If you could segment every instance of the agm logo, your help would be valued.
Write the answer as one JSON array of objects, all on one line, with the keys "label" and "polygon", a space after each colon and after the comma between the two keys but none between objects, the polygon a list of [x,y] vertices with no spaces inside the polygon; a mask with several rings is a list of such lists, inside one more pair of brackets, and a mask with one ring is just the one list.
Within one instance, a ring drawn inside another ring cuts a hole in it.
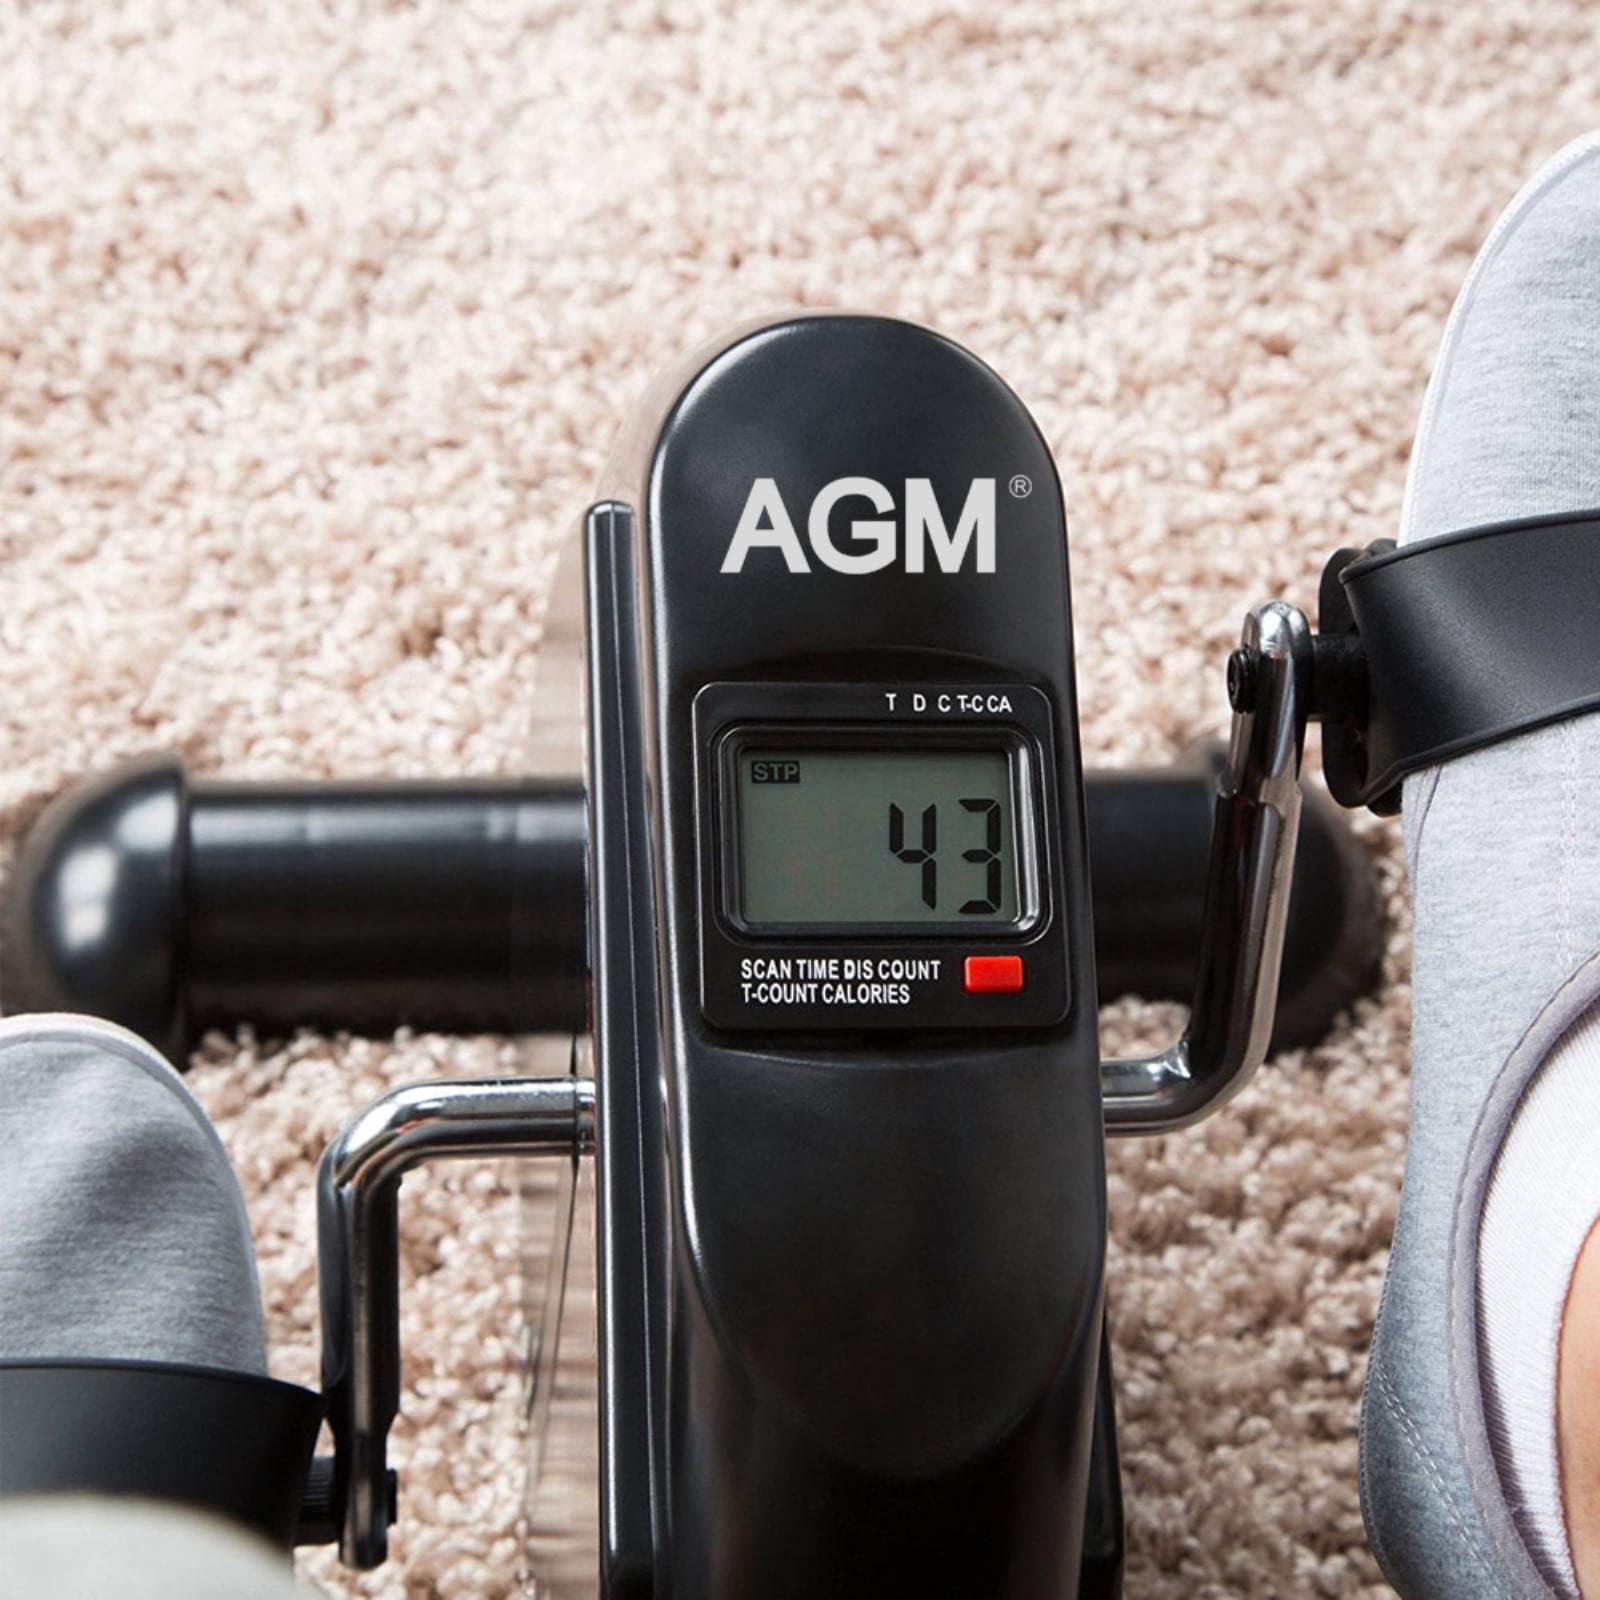
[{"label": "agm logo", "polygon": [[[811,505],[806,525],[811,554],[825,567],[843,574],[864,574],[882,570],[900,559],[905,571],[918,574],[928,569],[929,556],[938,570],[949,574],[963,569],[970,554],[977,574],[995,573],[995,479],[974,479],[953,531],[948,526],[928,478],[906,479],[902,521],[889,519],[896,509],[893,494],[882,483],[867,477],[843,477],[824,486]],[[771,549],[780,554],[790,573],[808,573],[813,569],[774,478],[755,479],[720,569],[724,573],[740,573],[752,551]],[[830,516],[841,501],[864,500],[876,516],[856,516],[841,541],[830,531]]]}]

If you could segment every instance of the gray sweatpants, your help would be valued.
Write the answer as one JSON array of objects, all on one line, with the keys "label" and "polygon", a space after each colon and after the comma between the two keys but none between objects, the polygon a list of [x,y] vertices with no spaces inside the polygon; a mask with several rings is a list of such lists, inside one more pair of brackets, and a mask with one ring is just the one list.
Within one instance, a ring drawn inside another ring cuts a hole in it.
[{"label": "gray sweatpants", "polygon": [[[1553,1593],[1516,1532],[1490,1446],[1477,1353],[1477,1231],[1490,1170],[1522,1090],[1552,1045],[1600,993],[1600,829],[1592,825],[1590,798],[1600,790],[1600,717],[1547,727],[1415,776],[1404,787],[1404,823],[1415,913],[1411,1124],[1401,1205],[1367,1378],[1362,1421],[1362,1489],[1370,1539],[1389,1579],[1407,1600],[1538,1600]],[[1408,481],[1402,543],[1490,522],[1600,507],[1600,140],[1592,137],[1564,150],[1516,197],[1484,247],[1456,304],[1425,403]]]},{"label": "gray sweatpants", "polygon": [[[114,1025],[79,1017],[25,1016],[0,1021],[0,1357],[131,1359],[266,1372],[264,1326],[248,1223],[239,1186],[217,1134],[172,1068],[142,1040]],[[282,1556],[240,1529],[183,1507],[84,1496],[51,1496],[0,1501],[0,1600],[291,1600],[298,1594]],[[0,1414],[0,1453],[6,1448],[5,1419]]]}]

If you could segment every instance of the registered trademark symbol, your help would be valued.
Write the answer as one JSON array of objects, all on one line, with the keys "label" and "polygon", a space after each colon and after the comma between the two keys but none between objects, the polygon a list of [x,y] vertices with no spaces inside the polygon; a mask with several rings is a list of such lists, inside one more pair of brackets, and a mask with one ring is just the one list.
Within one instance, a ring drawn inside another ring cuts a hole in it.
[{"label": "registered trademark symbol", "polygon": [[1014,498],[1025,498],[1031,495],[1033,486],[1030,478],[1024,474],[1017,474],[1011,478],[1009,485],[1010,492]]}]

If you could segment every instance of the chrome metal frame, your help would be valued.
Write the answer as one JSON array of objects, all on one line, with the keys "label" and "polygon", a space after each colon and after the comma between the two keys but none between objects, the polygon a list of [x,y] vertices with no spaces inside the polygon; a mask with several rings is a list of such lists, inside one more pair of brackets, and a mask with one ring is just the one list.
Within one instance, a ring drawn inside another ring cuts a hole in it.
[{"label": "chrome metal frame", "polygon": [[1102,1062],[1102,1093],[1107,1133],[1120,1135],[1160,1133],[1186,1126],[1209,1113],[1244,1086],[1267,1053],[1273,1022],[1300,811],[1299,773],[1312,690],[1312,631],[1303,613],[1277,600],[1248,615],[1230,676],[1235,709],[1228,763],[1219,778],[1194,997],[1188,1026],[1179,1041],[1154,1057]]},{"label": "chrome metal frame", "polygon": [[398,1404],[399,1368],[397,1199],[401,1177],[417,1166],[443,1159],[501,1156],[565,1156],[575,1163],[594,1149],[594,1086],[588,1078],[564,1078],[426,1082],[403,1086],[380,1098],[351,1122],[324,1155],[318,1175],[319,1267],[323,1340],[322,1379],[336,1439],[334,1505],[342,1505],[341,1557],[352,1568],[374,1568],[386,1558],[390,1495],[386,1454],[387,1434]]}]

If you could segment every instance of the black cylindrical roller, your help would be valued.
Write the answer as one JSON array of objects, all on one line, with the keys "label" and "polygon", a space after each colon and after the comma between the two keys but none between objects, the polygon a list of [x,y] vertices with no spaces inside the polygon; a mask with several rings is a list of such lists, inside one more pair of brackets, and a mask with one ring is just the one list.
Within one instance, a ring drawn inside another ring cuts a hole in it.
[{"label": "black cylindrical roller", "polygon": [[404,1023],[439,1031],[577,1030],[585,1021],[584,806],[577,785],[464,782],[399,784],[193,785],[189,804],[184,890],[187,926],[186,996],[190,1034],[247,1020],[270,1032],[310,1025],[383,1034]]},{"label": "black cylindrical roller", "polygon": [[0,1006],[8,1015],[28,1011],[77,1011],[119,1022],[147,1039],[179,1066],[186,1064],[189,1038],[185,997],[184,881],[187,852],[187,786],[181,760],[170,755],[143,758],[83,783],[51,804],[28,833],[11,870],[0,937]]},{"label": "black cylindrical roller", "polygon": [[[383,1035],[402,1025],[453,1032],[575,1032],[586,1026],[585,812],[579,784],[540,781],[252,784],[189,782],[175,756],[139,760],[66,794],[45,812],[23,845],[4,901],[0,1001],[6,1011],[77,1010],[109,1018],[142,1033],[180,1065],[204,1029],[249,1023],[269,1035],[308,1025]],[[1089,773],[1086,788],[1099,995],[1187,1000],[1197,957],[1216,768],[1210,757],[1165,772]],[[1383,941],[1370,869],[1343,816],[1326,800],[1309,795],[1302,824],[1273,1043],[1283,1049],[1320,1039],[1338,1010],[1372,985]]]},{"label": "black cylindrical roller", "polygon": [[40,818],[21,850],[5,900],[0,958],[0,1003],[6,1011],[73,1010],[106,1017],[142,1033],[180,1067],[205,1029],[249,1023],[267,1034],[308,1026],[385,1034],[402,1025],[442,1031],[575,1031],[585,1026],[585,817],[580,786],[533,781],[274,784],[188,783],[178,758],[157,756],[133,763],[61,796]]}]

